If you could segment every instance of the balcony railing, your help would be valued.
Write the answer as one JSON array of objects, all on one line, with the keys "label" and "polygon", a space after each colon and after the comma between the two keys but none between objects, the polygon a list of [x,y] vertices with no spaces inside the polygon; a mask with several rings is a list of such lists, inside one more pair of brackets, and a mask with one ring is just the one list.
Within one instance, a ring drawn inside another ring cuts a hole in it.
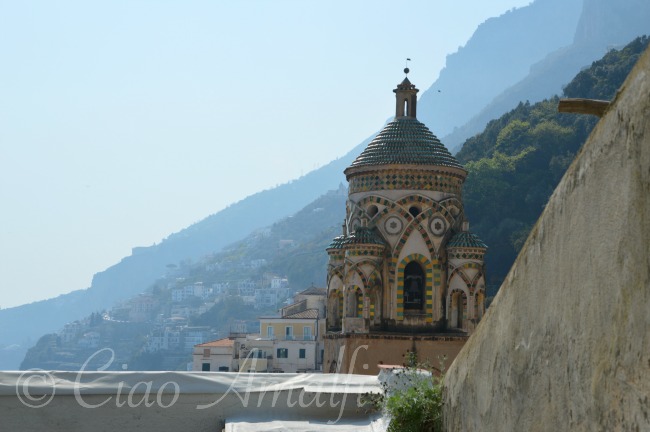
[{"label": "balcony railing", "polygon": [[276,338],[280,340],[293,341],[313,341],[315,340],[315,336],[311,335],[286,335],[282,338]]}]

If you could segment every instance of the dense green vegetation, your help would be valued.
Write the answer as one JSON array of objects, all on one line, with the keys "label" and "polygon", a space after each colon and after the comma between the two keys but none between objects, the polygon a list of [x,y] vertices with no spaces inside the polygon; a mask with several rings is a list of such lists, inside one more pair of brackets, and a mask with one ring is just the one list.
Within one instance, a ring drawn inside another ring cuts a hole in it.
[{"label": "dense green vegetation", "polygon": [[647,47],[650,40],[649,36],[641,36],[630,42],[627,46],[620,50],[611,50],[600,60],[593,63],[591,67],[580,72],[564,89],[564,93],[566,97],[576,97],[599,99],[610,99],[616,92],[625,79],[640,56]]},{"label": "dense green vegetation", "polygon": [[381,389],[380,393],[366,393],[361,395],[360,400],[369,411],[382,411],[388,420],[387,432],[413,432],[428,431],[433,432],[443,430],[443,398],[444,358],[440,360],[439,369],[426,362],[418,362],[416,352],[411,351],[406,354],[406,363],[403,369],[389,372],[385,375],[380,374]]},{"label": "dense green vegetation", "polygon": [[[493,295],[505,276],[556,186],[598,120],[595,116],[557,113],[559,96],[535,104],[521,103],[514,109],[488,124],[484,132],[467,140],[457,156],[469,171],[464,191],[464,199],[467,216],[472,223],[472,228],[490,247],[486,258],[488,271],[488,291]],[[608,100],[612,99],[640,55],[648,45],[649,37],[639,37],[621,50],[613,50],[577,75],[564,89],[565,97],[582,97]]]}]

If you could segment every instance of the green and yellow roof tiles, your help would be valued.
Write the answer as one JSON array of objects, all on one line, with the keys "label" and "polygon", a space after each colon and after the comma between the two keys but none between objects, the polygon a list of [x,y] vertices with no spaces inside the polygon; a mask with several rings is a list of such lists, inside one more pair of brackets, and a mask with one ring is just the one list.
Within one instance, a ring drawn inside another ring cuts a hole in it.
[{"label": "green and yellow roof tiles", "polygon": [[327,248],[328,251],[332,251],[344,249],[353,245],[368,245],[385,247],[386,243],[382,237],[378,234],[376,232],[374,228],[362,227],[358,227],[353,233],[347,236],[342,235],[334,238]]},{"label": "green and yellow roof tiles", "polygon": [[398,164],[415,165],[430,165],[465,169],[431,131],[421,122],[413,118],[400,118],[389,122],[367,147],[355,160],[349,168],[369,166]]},{"label": "green and yellow roof tiles", "polygon": [[343,247],[343,242],[345,241],[346,237],[347,236],[342,235],[334,238],[331,242],[326,249],[328,250],[331,249],[342,249]]},{"label": "green and yellow roof tiles", "polygon": [[386,246],[386,243],[381,236],[376,233],[375,229],[366,227],[358,227],[351,235],[347,236],[343,243],[344,247],[352,245],[371,245]]},{"label": "green and yellow roof tiles", "polygon": [[468,232],[459,232],[452,237],[449,241],[446,246],[448,249],[453,248],[471,248],[488,249],[487,245],[475,234]]}]

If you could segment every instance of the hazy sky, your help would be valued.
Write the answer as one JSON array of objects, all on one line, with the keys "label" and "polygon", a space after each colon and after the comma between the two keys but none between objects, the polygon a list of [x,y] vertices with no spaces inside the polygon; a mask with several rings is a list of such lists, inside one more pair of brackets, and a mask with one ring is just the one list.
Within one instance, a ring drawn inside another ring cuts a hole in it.
[{"label": "hazy sky", "polygon": [[531,0],[313,1],[157,1],[30,1],[0,0],[0,306],[4,308],[88,287],[93,274],[115,264],[136,246],[148,246],[250,194],[296,178],[342,155],[380,127],[393,111],[393,88],[403,77],[404,58],[412,58],[410,79],[423,91],[431,85],[444,65],[445,57],[465,44],[480,22],[526,4]]}]

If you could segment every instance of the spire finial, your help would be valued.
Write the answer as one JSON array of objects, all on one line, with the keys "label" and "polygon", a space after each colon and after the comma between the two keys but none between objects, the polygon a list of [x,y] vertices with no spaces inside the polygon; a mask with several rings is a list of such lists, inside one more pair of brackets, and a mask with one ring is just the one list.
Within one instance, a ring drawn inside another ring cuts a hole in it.
[{"label": "spire finial", "polygon": [[[396,86],[398,87],[392,91],[396,93],[396,112],[395,117],[396,119],[405,118],[409,118],[416,119],[416,106],[418,89],[409,80],[407,75],[401,83]],[[405,67],[404,71],[405,75],[409,73],[409,68]],[[411,59],[406,57],[406,66]]]},{"label": "spire finial", "polygon": [[410,70],[408,67],[408,62],[412,60],[410,58],[406,58],[405,64],[404,73],[407,74],[411,71]]}]

